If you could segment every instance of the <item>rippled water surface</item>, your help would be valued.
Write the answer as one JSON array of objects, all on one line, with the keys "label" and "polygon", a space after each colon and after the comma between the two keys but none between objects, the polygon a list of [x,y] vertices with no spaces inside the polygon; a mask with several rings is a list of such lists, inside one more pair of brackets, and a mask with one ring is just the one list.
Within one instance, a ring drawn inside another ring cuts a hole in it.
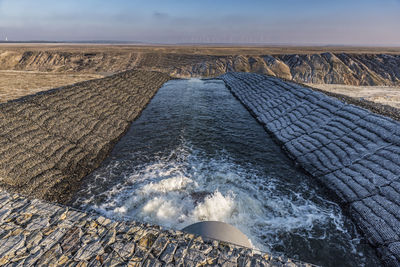
[{"label": "rippled water surface", "polygon": [[297,168],[293,164],[249,113],[232,95],[220,80],[171,80],[163,86],[114,149],[112,153],[99,169],[87,177],[82,187],[73,200],[73,206],[96,211],[115,219],[127,217],[178,229],[202,220],[217,220],[233,224],[248,236],[255,248],[326,266],[374,266],[378,264],[373,250],[362,242],[354,226],[337,205],[328,200],[324,193],[310,177]]}]

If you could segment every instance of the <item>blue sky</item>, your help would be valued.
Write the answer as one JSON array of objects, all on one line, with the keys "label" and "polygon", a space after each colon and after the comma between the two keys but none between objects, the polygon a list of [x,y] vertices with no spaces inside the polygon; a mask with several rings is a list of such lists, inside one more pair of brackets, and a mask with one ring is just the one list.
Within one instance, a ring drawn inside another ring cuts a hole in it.
[{"label": "blue sky", "polygon": [[298,44],[391,45],[400,46],[400,0],[279,0],[271,1],[203,0],[193,1],[166,0],[162,1],[116,0],[111,1],[95,0],[0,0],[0,39],[4,40],[6,36],[11,40],[119,40],[161,43],[239,43]]}]

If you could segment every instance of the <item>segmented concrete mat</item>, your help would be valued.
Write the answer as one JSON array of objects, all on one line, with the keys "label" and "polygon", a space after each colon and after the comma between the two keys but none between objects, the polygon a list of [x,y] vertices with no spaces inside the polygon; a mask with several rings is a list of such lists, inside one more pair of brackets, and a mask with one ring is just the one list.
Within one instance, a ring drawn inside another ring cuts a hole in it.
[{"label": "segmented concrete mat", "polygon": [[278,141],[293,159],[301,165],[304,169],[334,192],[339,198],[343,205],[348,208],[352,217],[364,233],[371,244],[376,247],[384,263],[389,266],[400,266],[400,122],[375,114],[362,108],[347,104],[323,94],[290,82],[286,82],[274,77],[247,73],[228,73],[220,77],[232,92],[254,115]]},{"label": "segmented concrete mat", "polygon": [[131,122],[135,119],[161,86],[169,79],[168,75],[156,72],[136,71],[128,71],[109,77],[80,83],[26,97],[0,105],[0,188],[30,196],[60,202],[64,202],[78,187],[81,179],[100,165],[117,140],[125,133]]}]

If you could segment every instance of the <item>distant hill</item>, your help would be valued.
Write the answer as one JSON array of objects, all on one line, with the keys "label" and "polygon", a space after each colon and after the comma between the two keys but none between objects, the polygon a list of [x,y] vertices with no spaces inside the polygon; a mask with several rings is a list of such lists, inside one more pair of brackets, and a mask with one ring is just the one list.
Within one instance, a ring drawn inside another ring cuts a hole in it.
[{"label": "distant hill", "polygon": [[129,41],[109,40],[90,40],[64,41],[49,41],[39,40],[19,41],[14,41],[10,40],[6,41],[2,40],[4,41],[0,41],[0,43],[11,44],[144,44],[144,42],[136,41]]},{"label": "distant hill", "polygon": [[[182,46],[155,46],[137,45],[105,46],[86,45],[66,46],[62,44],[51,46],[42,46],[38,45],[12,46],[0,45],[0,70],[28,70],[35,71],[68,72],[112,73],[134,68],[166,72],[177,77],[213,77],[231,71],[253,72],[275,76],[289,80],[306,83],[360,85],[400,85],[400,54],[398,48],[385,48],[380,50],[373,48],[354,48],[288,47],[218,47]],[[95,41],[100,43],[106,41]]]}]

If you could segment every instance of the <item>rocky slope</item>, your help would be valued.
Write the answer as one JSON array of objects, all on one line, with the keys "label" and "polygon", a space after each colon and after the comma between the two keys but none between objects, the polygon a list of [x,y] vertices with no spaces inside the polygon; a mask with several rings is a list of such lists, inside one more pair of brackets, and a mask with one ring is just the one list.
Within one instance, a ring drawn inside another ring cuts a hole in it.
[{"label": "rocky slope", "polygon": [[204,77],[217,76],[229,71],[237,71],[252,72],[271,75],[290,80],[303,83],[321,83],[355,85],[400,85],[400,54],[369,54],[334,52],[300,54],[248,55],[218,55],[203,53],[181,53],[152,50],[141,51],[131,50],[97,50],[93,51],[61,50],[2,50],[0,52],[0,70],[23,70],[61,72],[74,72],[111,73],[134,68],[150,69],[165,72],[178,77]]},{"label": "rocky slope", "polygon": [[11,194],[0,190],[0,266],[7,266],[205,266],[260,266],[314,267],[313,265],[281,257],[275,256],[216,240],[206,240],[201,237],[171,229],[164,229],[159,226],[136,222],[131,218],[127,218],[123,221],[116,221],[105,218],[97,214],[90,214],[60,205],[49,203],[35,199],[31,200],[16,194]]}]

